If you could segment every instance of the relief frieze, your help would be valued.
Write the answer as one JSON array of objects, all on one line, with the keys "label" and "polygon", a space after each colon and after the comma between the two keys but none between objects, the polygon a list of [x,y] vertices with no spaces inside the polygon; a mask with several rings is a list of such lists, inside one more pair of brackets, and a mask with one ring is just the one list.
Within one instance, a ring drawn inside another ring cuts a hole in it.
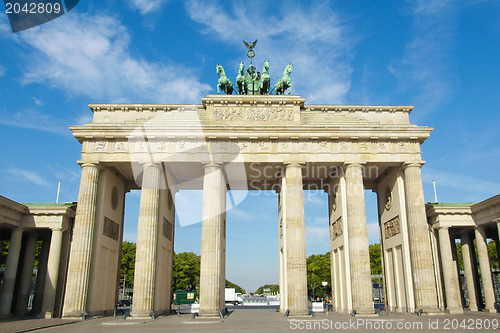
[{"label": "relief frieze", "polygon": [[95,143],[95,151],[98,152],[106,152],[108,147],[108,142],[104,141],[99,141]]},{"label": "relief frieze", "polygon": [[340,216],[338,219],[331,223],[331,241],[333,241],[339,237],[343,234],[342,224],[342,220]]},{"label": "relief frieze", "polygon": [[384,238],[387,239],[401,233],[400,226],[400,221],[399,216],[397,216],[392,219],[385,222],[384,225]]},{"label": "relief frieze", "polygon": [[114,151],[117,152],[127,152],[127,143],[125,142],[115,142]]},{"label": "relief frieze", "polygon": [[289,107],[213,107],[213,115],[212,119],[215,121],[294,121],[293,108]]}]

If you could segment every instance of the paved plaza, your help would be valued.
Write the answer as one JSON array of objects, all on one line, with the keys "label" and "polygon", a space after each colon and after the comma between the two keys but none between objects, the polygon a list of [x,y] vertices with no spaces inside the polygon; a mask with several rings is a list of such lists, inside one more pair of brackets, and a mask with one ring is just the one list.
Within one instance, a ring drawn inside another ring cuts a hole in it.
[{"label": "paved plaza", "polygon": [[499,332],[500,318],[498,314],[474,312],[458,315],[451,315],[447,314],[421,317],[414,315],[393,314],[374,317],[357,316],[353,317],[344,314],[328,313],[320,313],[313,317],[302,317],[286,318],[280,313],[272,309],[243,308],[235,308],[225,319],[203,318],[192,318],[189,314],[164,316],[154,320],[140,320],[105,317],[81,321],[74,321],[58,319],[45,320],[39,319],[12,321],[5,321],[0,323],[0,333],[37,331],[46,332],[118,332],[123,333],[132,332],[259,332],[322,331],[362,332],[387,331],[424,332],[437,332],[446,331],[463,332],[480,331]]}]

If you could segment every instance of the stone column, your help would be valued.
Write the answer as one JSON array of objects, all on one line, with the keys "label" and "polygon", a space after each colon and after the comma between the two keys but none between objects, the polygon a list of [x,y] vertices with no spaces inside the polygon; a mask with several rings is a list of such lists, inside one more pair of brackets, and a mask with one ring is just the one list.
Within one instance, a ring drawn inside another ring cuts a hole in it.
[{"label": "stone column", "polygon": [[6,261],[6,268],[4,274],[1,293],[0,294],[0,318],[6,318],[11,316],[11,308],[17,272],[22,241],[23,229],[21,228],[14,228],[11,235],[9,249]]},{"label": "stone column", "polygon": [[22,317],[27,313],[27,307],[29,299],[33,278],[33,273],[36,251],[37,235],[33,233],[30,233],[27,238],[25,252],[19,285],[18,294],[16,302],[15,311],[15,315]]},{"label": "stone column", "polygon": [[485,230],[483,226],[476,226],[475,230],[476,242],[477,249],[480,268],[483,290],[485,302],[485,312],[496,312],[495,306],[495,297],[493,285],[492,280],[491,269],[489,260],[488,251],[486,240]]},{"label": "stone column", "polygon": [[435,277],[429,237],[421,175],[421,164],[416,163],[405,164],[404,173],[405,193],[411,261],[415,296],[415,303],[417,311],[421,309],[427,312],[438,312],[437,301],[437,293]]},{"label": "stone column", "polygon": [[442,270],[443,272],[443,278],[445,287],[446,303],[446,310],[450,313],[462,313],[463,311],[462,307],[459,305],[460,293],[457,289],[457,283],[455,280],[456,277],[454,273],[455,268],[453,264],[454,263],[452,255],[452,251],[450,242],[449,227],[441,227],[438,229],[440,249]]},{"label": "stone column", "polygon": [[225,258],[224,254],[225,242],[225,227],[226,193],[227,189],[221,164],[211,163],[205,165],[203,187],[203,210],[201,256],[200,279],[200,316],[218,316],[219,309],[224,312],[225,284]]},{"label": "stone column", "polygon": [[47,269],[45,280],[44,294],[42,306],[42,314],[46,319],[52,318],[54,310],[55,301],[60,262],[62,246],[63,233],[62,229],[58,228],[59,229],[52,229],[52,231]]},{"label": "stone column", "polygon": [[42,306],[46,276],[50,244],[50,240],[46,239],[43,239],[37,272],[35,291],[32,307],[31,314],[33,315],[37,315],[40,313]]},{"label": "stone column", "polygon": [[469,301],[469,310],[474,311],[478,311],[477,292],[480,289],[476,289],[476,281],[475,258],[474,247],[472,242],[467,231],[462,231],[461,236],[462,251],[464,270],[467,288],[467,292]]},{"label": "stone column", "polygon": [[309,313],[308,309],[307,290],[307,275],[305,225],[302,171],[301,165],[297,163],[293,163],[285,166],[285,175],[286,187],[284,193],[286,204],[284,208],[286,210],[284,223],[286,226],[286,241],[287,279],[288,307],[290,310],[290,315],[304,315]]},{"label": "stone column", "polygon": [[137,244],[135,268],[134,281],[134,294],[131,317],[148,317],[154,309],[154,300],[156,273],[157,247],[159,210],[160,178],[160,165],[156,164],[144,164],[139,217],[137,237]]},{"label": "stone column", "polygon": [[364,194],[363,175],[363,167],[359,164],[348,164],[345,171],[346,187],[347,221],[348,228],[347,232],[349,252],[351,280],[352,300],[352,309],[357,311],[357,313],[368,313],[372,314],[374,311],[373,307],[372,288],[370,265],[369,250]]},{"label": "stone column", "polygon": [[79,192],[77,210],[75,218],[68,271],[63,312],[63,317],[80,317],[82,313],[86,313],[87,297],[90,275],[91,257],[92,251],[96,209],[99,169],[97,165],[88,163],[82,165],[82,173]]}]

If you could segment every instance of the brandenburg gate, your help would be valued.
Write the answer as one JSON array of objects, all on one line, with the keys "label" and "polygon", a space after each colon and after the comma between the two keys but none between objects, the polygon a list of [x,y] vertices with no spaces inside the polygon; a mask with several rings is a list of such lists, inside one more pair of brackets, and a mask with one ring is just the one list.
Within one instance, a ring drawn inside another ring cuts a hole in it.
[{"label": "brandenburg gate", "polygon": [[215,316],[224,309],[226,222],[226,211],[233,203],[226,201],[227,190],[276,190],[279,194],[279,257],[280,310],[293,316],[308,314],[305,223],[303,189],[321,189],[328,193],[332,280],[334,309],[339,312],[373,313],[373,306],[364,193],[367,189],[377,192],[387,305],[392,311],[411,312],[421,309],[427,312],[438,312],[437,287],[422,187],[420,146],[429,136],[431,128],[409,124],[410,106],[307,105],[299,95],[208,95],[197,105],[121,104],[92,104],[93,123],[69,128],[82,145],[81,165],[82,173],[67,276],[62,317],[73,317],[112,313],[116,303],[124,215],[125,195],[130,189],[141,189],[132,318],[140,318],[168,312],[170,308],[175,217],[175,195],[178,190],[203,189],[200,295],[200,316]]}]

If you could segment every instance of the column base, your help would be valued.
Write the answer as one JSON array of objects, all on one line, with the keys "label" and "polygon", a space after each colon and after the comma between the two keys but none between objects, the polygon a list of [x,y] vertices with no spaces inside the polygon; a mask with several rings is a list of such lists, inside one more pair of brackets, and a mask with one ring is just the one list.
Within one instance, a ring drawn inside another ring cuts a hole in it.
[{"label": "column base", "polygon": [[475,307],[470,307],[469,305],[469,308],[463,310],[466,311],[475,311],[475,312],[479,311],[478,307],[477,306]]},{"label": "column base", "polygon": [[[219,310],[218,309],[212,310],[214,309],[206,310],[201,310],[200,308],[199,317],[215,317],[220,318]],[[223,313],[224,315],[224,312]]]},{"label": "column base", "polygon": [[443,312],[451,314],[463,314],[464,312],[464,310],[462,309],[447,309]]},{"label": "column base", "polygon": [[437,307],[433,307],[427,308],[423,307],[425,308],[418,308],[415,310],[415,314],[416,312],[417,314],[420,309],[423,311],[422,314],[423,315],[435,315],[442,314],[446,313],[441,309]]},{"label": "column base", "polygon": [[497,313],[497,310],[493,308],[486,308],[481,310],[482,312],[491,313]]},{"label": "column base", "polygon": [[52,319],[53,317],[53,312],[50,312],[48,311],[44,313],[42,312],[36,315],[36,318],[39,319]]},{"label": "column base", "polygon": [[83,317],[87,318],[89,316],[88,312],[80,310],[76,310],[68,312],[67,312],[62,315],[62,319],[82,319]]},{"label": "column base", "polygon": [[[128,319],[152,319],[151,312],[153,311],[134,311],[136,312],[131,312],[129,317],[126,318]],[[154,316],[157,317],[156,313],[155,312]]]},{"label": "column base", "polygon": [[[379,315],[375,313],[375,309],[373,308],[363,308],[359,309],[355,309],[356,311],[356,315],[354,316],[377,316]],[[351,314],[352,314],[352,311],[348,313]]]},{"label": "column base", "polygon": [[310,313],[308,309],[303,309],[301,310],[290,310],[289,317],[307,316],[310,316]]},{"label": "column base", "polygon": [[8,313],[10,314],[0,314],[0,320],[12,319],[11,318],[13,317],[12,314]]}]

